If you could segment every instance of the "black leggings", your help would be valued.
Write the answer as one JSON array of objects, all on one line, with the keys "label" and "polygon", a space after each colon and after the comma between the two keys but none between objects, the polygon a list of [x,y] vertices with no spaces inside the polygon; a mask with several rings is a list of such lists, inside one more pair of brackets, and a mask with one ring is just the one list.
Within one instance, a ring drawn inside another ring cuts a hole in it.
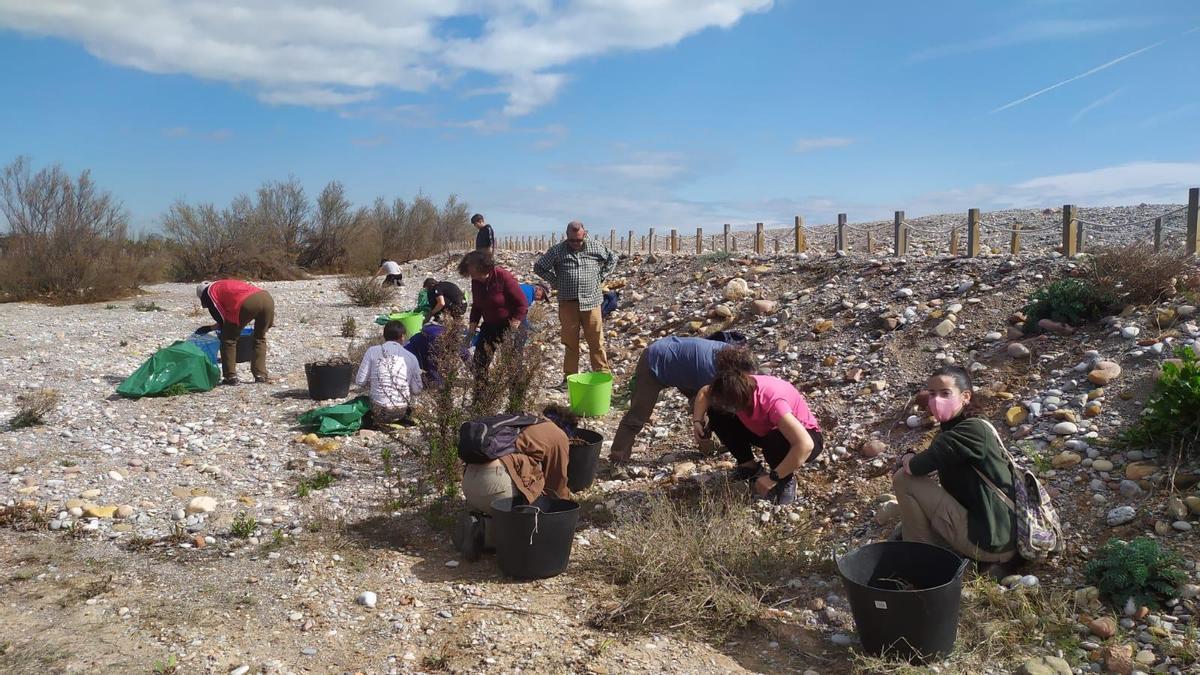
[{"label": "black leggings", "polygon": [[[763,457],[773,470],[785,459],[791,448],[790,443],[778,428],[774,429],[765,436],[758,436],[749,430],[735,414],[720,413],[709,409],[708,414],[709,428],[729,450],[740,465],[754,461],[752,446],[762,448]],[[819,430],[806,429],[813,441],[814,447],[805,463],[812,463],[820,454],[823,447],[823,437]]]}]

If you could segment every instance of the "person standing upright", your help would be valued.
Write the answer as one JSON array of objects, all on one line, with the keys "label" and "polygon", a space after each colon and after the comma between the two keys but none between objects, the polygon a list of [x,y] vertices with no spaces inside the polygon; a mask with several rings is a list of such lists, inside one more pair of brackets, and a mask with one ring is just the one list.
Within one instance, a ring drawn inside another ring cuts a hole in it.
[{"label": "person standing upright", "polygon": [[559,315],[561,326],[561,339],[566,349],[564,361],[564,377],[579,372],[580,334],[581,329],[589,346],[589,358],[592,371],[609,371],[608,362],[604,344],[601,310],[602,297],[601,284],[614,271],[617,260],[613,252],[601,243],[588,239],[584,225],[578,221],[571,221],[567,227],[565,240],[551,247],[534,265],[534,272],[558,291]]},{"label": "person standing upright", "polygon": [[471,222],[477,230],[476,241],[476,250],[488,253],[494,253],[495,241],[495,234],[491,225],[487,224],[485,218],[482,214],[477,213],[472,216]]}]

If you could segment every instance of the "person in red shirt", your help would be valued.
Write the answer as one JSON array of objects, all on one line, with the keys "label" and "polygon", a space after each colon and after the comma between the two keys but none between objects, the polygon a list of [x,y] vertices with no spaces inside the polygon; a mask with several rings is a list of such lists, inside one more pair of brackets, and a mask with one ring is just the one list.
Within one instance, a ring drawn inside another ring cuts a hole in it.
[{"label": "person in red shirt", "polygon": [[255,382],[266,383],[271,382],[266,366],[267,350],[266,333],[273,324],[275,306],[272,296],[266,291],[248,283],[231,279],[226,279],[213,282],[204,281],[196,287],[196,292],[202,306],[208,310],[216,322],[212,325],[202,327],[196,332],[205,333],[218,328],[221,332],[221,356],[223,375],[222,384],[233,385],[238,383],[236,371],[237,341],[244,327],[253,321],[255,352],[251,366]]},{"label": "person in red shirt", "polygon": [[475,365],[481,370],[486,370],[492,359],[493,353],[508,331],[519,327],[526,317],[528,305],[525,294],[511,272],[496,265],[492,253],[480,251],[473,251],[465,255],[458,266],[459,275],[471,278],[472,303],[470,313],[468,335],[473,334],[478,329],[479,334],[475,354]]}]

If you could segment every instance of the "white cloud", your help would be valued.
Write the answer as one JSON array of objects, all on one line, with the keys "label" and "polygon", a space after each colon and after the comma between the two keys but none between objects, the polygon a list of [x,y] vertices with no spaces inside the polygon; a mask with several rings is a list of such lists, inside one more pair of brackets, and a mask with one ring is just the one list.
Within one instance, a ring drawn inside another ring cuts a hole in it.
[{"label": "white cloud", "polygon": [[843,137],[815,137],[813,138],[803,138],[796,141],[793,147],[793,151],[799,153],[803,153],[817,150],[844,147],[854,144],[854,139]]},{"label": "white cloud", "polygon": [[[452,85],[464,73],[477,72],[494,78],[507,99],[501,112],[509,117],[524,116],[558,96],[569,77],[561,70],[574,61],[617,51],[640,50],[670,46],[706,28],[730,28],[748,13],[769,10],[773,0],[516,0],[363,0],[353,3],[318,0],[164,0],[3,0],[0,4],[0,26],[75,41],[102,60],[155,73],[183,73],[212,80],[249,85],[265,102],[323,107],[366,101],[386,90],[421,92]],[[482,20],[481,33],[470,37],[453,36],[454,20]]]},{"label": "white cloud", "polygon": [[1096,35],[1123,29],[1128,29],[1140,23],[1126,19],[1101,19],[1061,20],[1054,19],[1024,23],[1004,31],[972,40],[922,48],[907,57],[910,63],[926,61],[956,55],[1018,45]]}]

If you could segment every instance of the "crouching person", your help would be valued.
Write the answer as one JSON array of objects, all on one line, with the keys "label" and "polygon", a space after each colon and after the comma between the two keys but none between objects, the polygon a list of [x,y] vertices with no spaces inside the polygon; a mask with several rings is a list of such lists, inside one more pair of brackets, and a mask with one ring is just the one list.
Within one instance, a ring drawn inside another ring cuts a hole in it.
[{"label": "crouching person", "polygon": [[420,365],[416,356],[402,346],[405,336],[405,327],[400,321],[390,321],[383,328],[384,343],[368,348],[357,371],[356,384],[360,387],[368,388],[372,417],[376,425],[401,423],[408,420],[412,401],[423,389],[423,384]]},{"label": "crouching person", "polygon": [[536,504],[541,497],[568,499],[570,494],[567,484],[567,468],[569,460],[569,440],[567,434],[554,422],[527,415],[498,415],[465,422],[459,430],[459,455],[465,465],[462,488],[471,513],[460,525],[456,544],[470,560],[479,553],[481,548],[492,548],[491,539],[482,517],[489,513],[492,502],[502,498],[513,498],[513,505]]},{"label": "crouching person", "polygon": [[[998,492],[1002,492],[1009,501],[1013,498],[1013,476],[1000,440],[990,422],[967,414],[973,391],[969,372],[959,366],[947,366],[937,369],[927,382],[927,409],[940,424],[940,429],[927,450],[918,454],[910,452],[900,457],[893,484],[901,515],[902,540],[929,543],[951,549],[959,554],[983,563],[1004,563],[1015,560],[1014,515]],[[929,475],[934,472],[938,474],[937,482]]]}]

